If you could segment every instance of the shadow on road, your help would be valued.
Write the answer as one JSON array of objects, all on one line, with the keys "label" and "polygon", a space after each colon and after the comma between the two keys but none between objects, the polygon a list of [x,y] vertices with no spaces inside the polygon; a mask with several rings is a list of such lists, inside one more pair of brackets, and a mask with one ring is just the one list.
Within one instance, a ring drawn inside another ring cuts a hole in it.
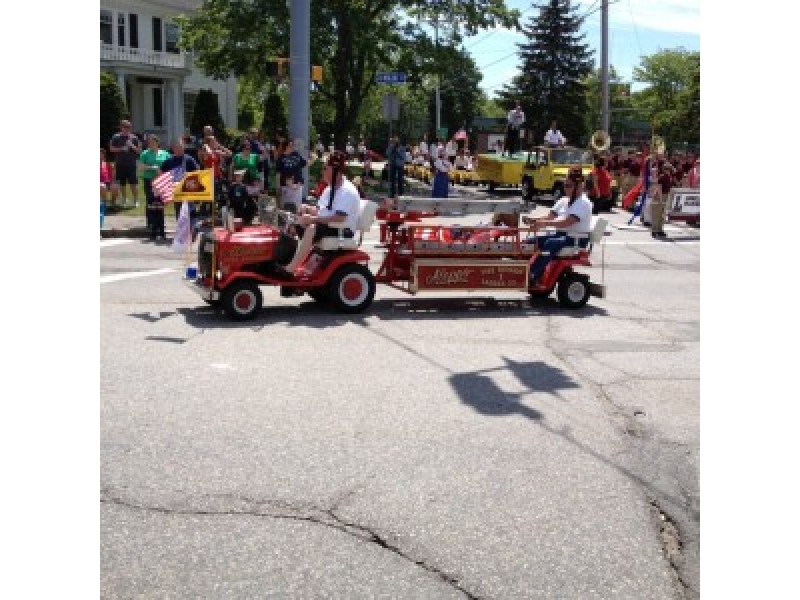
[{"label": "shadow on road", "polygon": [[[272,324],[283,323],[293,327],[325,328],[342,326],[352,323],[362,324],[366,319],[375,318],[383,321],[404,320],[434,320],[507,318],[511,317],[522,318],[555,315],[579,319],[609,314],[604,308],[588,305],[578,310],[563,309],[554,299],[504,299],[471,297],[473,298],[439,298],[385,299],[375,301],[365,313],[356,315],[340,314],[328,305],[311,300],[288,306],[265,307],[253,320],[239,323],[228,318],[221,310],[206,305],[193,308],[178,308],[177,313],[184,317],[189,326],[204,329],[259,329]],[[155,323],[173,313],[162,313],[155,316],[149,314],[133,313],[128,316]]]}]

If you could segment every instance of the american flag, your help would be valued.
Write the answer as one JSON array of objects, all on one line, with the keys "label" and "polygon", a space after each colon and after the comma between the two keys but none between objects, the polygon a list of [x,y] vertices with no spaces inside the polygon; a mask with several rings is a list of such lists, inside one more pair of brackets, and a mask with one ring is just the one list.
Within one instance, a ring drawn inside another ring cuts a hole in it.
[{"label": "american flag", "polygon": [[163,173],[153,179],[152,184],[152,188],[154,196],[160,197],[165,204],[173,201],[173,195],[175,184],[181,180],[184,174],[184,170],[180,166]]}]

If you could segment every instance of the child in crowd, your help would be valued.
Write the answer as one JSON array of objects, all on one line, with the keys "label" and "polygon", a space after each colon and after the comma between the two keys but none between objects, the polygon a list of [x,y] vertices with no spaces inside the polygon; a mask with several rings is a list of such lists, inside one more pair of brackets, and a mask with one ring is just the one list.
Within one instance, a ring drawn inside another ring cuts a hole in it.
[{"label": "child in crowd", "polygon": [[302,203],[302,197],[303,185],[296,181],[293,175],[286,175],[286,185],[282,188],[281,209],[300,215],[300,211]]},{"label": "child in crowd", "polygon": [[102,203],[107,202],[107,198],[112,186],[113,178],[113,168],[112,164],[106,160],[106,153],[105,149],[101,147],[100,152],[100,202]]},{"label": "child in crowd", "polygon": [[234,180],[232,185],[230,186],[228,194],[230,203],[230,207],[234,217],[242,219],[243,224],[250,225],[257,211],[255,203],[251,198],[247,188],[244,183],[245,169],[241,169],[233,171]]}]

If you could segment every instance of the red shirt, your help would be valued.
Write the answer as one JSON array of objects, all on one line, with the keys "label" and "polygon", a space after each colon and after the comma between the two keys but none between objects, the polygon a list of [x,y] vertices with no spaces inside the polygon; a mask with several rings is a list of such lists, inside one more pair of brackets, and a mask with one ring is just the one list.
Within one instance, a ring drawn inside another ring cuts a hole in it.
[{"label": "red shirt", "polygon": [[594,180],[597,191],[597,195],[600,197],[604,197],[610,195],[611,191],[611,184],[612,178],[608,171],[603,167],[594,169]]},{"label": "red shirt", "polygon": [[217,180],[222,178],[222,173],[220,165],[220,155],[216,152],[212,151],[211,153],[207,152],[203,152],[203,159],[202,161],[204,169],[213,168],[214,176]]}]

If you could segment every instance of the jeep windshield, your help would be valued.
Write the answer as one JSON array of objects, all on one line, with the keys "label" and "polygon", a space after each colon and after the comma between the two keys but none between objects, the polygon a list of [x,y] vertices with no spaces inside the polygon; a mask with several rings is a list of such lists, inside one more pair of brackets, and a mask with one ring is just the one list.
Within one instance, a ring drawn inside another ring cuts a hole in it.
[{"label": "jeep windshield", "polygon": [[552,149],[550,152],[551,160],[552,164],[570,165],[579,164],[586,164],[590,162],[590,156],[588,151],[577,149]]}]

